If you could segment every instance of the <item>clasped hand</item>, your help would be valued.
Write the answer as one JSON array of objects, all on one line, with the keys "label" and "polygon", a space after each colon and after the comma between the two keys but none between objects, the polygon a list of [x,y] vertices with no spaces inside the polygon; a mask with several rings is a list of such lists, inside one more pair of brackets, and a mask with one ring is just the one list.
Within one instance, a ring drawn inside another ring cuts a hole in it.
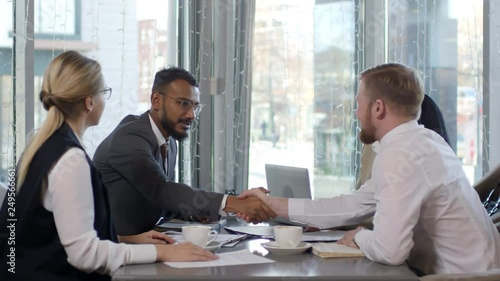
[{"label": "clasped hand", "polygon": [[255,188],[245,191],[237,197],[241,206],[236,211],[237,216],[247,222],[258,223],[263,221],[267,221],[272,218],[276,217],[275,211],[271,208],[270,203],[270,199],[268,195],[269,191],[262,187],[258,187],[260,188]]}]

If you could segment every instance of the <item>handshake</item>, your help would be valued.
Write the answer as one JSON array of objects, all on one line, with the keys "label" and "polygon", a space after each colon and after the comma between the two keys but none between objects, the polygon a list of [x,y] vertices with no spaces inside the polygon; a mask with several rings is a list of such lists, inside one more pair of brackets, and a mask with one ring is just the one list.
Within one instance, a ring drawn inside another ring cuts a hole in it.
[{"label": "handshake", "polygon": [[277,212],[273,208],[272,203],[273,201],[271,197],[267,195],[269,191],[262,187],[255,188],[245,191],[238,196],[228,196],[224,211],[234,213],[240,218],[248,222],[257,223],[266,221],[277,216]]}]

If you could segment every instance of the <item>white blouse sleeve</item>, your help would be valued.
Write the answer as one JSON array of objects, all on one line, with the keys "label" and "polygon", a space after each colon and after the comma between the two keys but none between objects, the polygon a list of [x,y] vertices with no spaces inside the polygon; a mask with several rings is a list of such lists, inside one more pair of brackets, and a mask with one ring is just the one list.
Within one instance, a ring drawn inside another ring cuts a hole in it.
[{"label": "white blouse sleeve", "polygon": [[76,148],[72,148],[65,153],[56,164],[49,174],[48,179],[48,187],[42,198],[44,207],[53,213],[56,227],[62,244],[68,256],[68,262],[79,270],[86,272],[94,272],[110,275],[122,265],[131,264],[156,262],[156,250],[154,245],[140,245],[118,244],[108,240],[100,240],[94,228],[94,205],[90,169],[83,150]]}]

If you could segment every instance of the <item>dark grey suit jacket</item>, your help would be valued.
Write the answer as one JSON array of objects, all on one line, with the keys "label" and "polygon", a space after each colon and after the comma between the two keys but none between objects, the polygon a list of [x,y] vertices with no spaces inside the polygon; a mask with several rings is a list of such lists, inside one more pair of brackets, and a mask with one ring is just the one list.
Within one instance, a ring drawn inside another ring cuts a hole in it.
[{"label": "dark grey suit jacket", "polygon": [[173,182],[177,147],[176,142],[170,138],[168,150],[168,177],[164,172],[159,145],[152,129],[148,115],[149,111],[139,116],[131,115],[126,116],[109,136],[98,147],[93,158],[94,164],[101,173],[103,182],[108,191],[112,218],[118,235],[129,235],[138,234],[152,229],[164,210],[180,214],[185,218],[190,216],[205,217],[212,219],[218,219],[223,194],[193,189],[185,184]]}]

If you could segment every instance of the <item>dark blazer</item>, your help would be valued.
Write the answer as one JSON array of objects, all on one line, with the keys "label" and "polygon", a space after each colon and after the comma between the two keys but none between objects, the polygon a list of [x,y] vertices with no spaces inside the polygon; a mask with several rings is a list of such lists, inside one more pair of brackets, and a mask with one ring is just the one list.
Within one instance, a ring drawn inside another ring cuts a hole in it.
[{"label": "dark blazer", "polygon": [[171,138],[169,142],[168,153],[168,175],[164,173],[159,145],[152,129],[148,112],[139,116],[129,115],[125,117],[110,135],[98,146],[93,159],[95,165],[101,173],[104,185],[108,190],[113,222],[118,235],[132,235],[151,230],[164,211],[177,213],[186,218],[190,216],[204,217],[212,219],[218,219],[220,207],[224,194],[208,192],[192,188],[186,184],[173,182],[177,147],[176,142]]}]

